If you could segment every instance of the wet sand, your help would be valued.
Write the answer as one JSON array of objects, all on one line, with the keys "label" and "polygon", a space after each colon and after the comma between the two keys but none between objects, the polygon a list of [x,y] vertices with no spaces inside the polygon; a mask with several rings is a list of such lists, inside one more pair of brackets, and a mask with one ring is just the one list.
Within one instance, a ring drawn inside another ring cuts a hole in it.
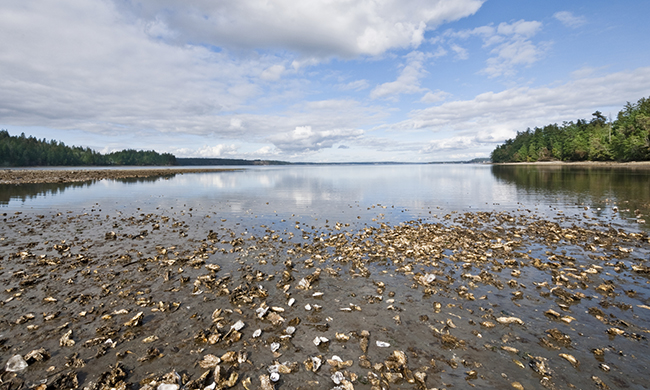
[{"label": "wet sand", "polygon": [[650,306],[648,257],[650,250],[648,235],[601,224],[586,210],[582,218],[571,219],[561,214],[547,219],[522,212],[453,213],[395,225],[383,224],[381,212],[370,224],[344,224],[329,220],[318,226],[299,220],[276,220],[272,224],[238,223],[196,210],[123,211],[109,215],[98,206],[81,215],[63,210],[19,212],[1,216],[0,241],[0,347],[3,368],[1,389],[35,388],[40,389],[181,389],[227,388],[242,389],[399,389],[504,388],[528,389],[647,388]]},{"label": "wet sand", "polygon": [[140,178],[162,176],[172,176],[176,174],[218,172],[231,171],[234,169],[220,168],[153,168],[131,169],[77,169],[71,168],[54,170],[46,169],[41,170],[21,169],[4,169],[0,170],[0,184],[50,183],[75,182],[109,179]]}]

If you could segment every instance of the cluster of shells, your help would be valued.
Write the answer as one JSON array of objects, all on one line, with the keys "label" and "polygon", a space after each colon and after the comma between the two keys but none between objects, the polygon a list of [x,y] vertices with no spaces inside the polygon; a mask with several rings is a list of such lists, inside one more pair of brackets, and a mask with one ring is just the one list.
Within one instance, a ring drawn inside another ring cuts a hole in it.
[{"label": "cluster of shells", "polygon": [[593,222],[553,221],[524,213],[490,212],[456,213],[393,225],[374,219],[372,224],[325,223],[317,227],[299,221],[277,220],[277,226],[232,224],[214,215],[197,216],[192,209],[175,214],[138,213],[107,216],[96,213],[17,214],[6,216],[0,235],[0,282],[2,286],[0,348],[5,359],[0,388],[177,390],[182,389],[303,389],[405,388],[426,389],[459,387],[570,388],[587,384],[603,389],[639,385],[638,373],[647,366],[648,300],[648,235]]}]

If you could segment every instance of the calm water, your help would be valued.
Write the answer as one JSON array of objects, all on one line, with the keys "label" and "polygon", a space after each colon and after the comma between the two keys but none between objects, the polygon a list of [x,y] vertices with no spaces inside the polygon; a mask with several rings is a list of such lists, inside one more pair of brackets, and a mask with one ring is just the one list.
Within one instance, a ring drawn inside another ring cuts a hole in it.
[{"label": "calm water", "polygon": [[643,216],[650,212],[650,170],[640,169],[596,167],[454,165],[340,165],[334,166],[304,166],[244,167],[242,171],[177,175],[172,177],[152,179],[105,180],[85,183],[35,184],[16,186],[0,185],[0,210],[7,212],[33,210],[108,211],[141,207],[142,212],[152,212],[157,208],[175,208],[179,211],[214,212],[225,218],[270,218],[298,216],[319,219],[333,219],[339,222],[366,221],[379,215],[392,222],[444,214],[452,211],[529,210],[534,213],[555,215],[558,209],[569,215],[581,215],[588,206],[590,216],[635,227],[647,228],[648,224],[637,224],[637,218],[650,219]]}]

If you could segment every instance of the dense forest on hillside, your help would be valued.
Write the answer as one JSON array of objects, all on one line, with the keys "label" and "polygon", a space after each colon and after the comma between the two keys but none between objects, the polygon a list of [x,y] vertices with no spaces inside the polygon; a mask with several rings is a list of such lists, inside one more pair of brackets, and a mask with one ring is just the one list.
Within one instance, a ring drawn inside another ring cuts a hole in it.
[{"label": "dense forest on hillside", "polygon": [[589,122],[581,118],[575,122],[565,122],[561,125],[551,124],[542,128],[528,129],[523,132],[517,132],[517,137],[508,140],[493,151],[490,158],[494,163],[507,162],[564,161],[637,161],[650,160],[650,98],[642,98],[635,104],[628,102],[624,108],[613,122],[609,121],[598,111],[592,114],[593,118]]},{"label": "dense forest on hillside", "polygon": [[0,130],[0,166],[8,167],[29,166],[97,166],[122,165],[153,166],[176,165],[176,157],[168,153],[162,154],[152,151],[124,150],[107,154],[102,154],[88,148],[66,146],[64,143],[53,140],[48,141],[44,139],[40,140],[32,136],[26,137],[24,133],[19,136],[11,136],[7,130]]}]

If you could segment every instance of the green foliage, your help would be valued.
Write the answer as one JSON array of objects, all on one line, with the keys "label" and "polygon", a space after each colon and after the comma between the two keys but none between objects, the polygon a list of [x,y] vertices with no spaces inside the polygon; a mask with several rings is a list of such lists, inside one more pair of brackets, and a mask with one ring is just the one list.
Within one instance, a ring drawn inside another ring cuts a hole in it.
[{"label": "green foliage", "polygon": [[0,166],[10,167],[27,166],[94,166],[117,165],[176,165],[176,160],[174,156],[168,153],[160,154],[154,151],[147,151],[125,150],[104,155],[88,148],[76,147],[68,147],[64,143],[53,140],[48,141],[44,139],[39,140],[34,137],[26,137],[24,133],[19,136],[11,136],[7,130],[0,130]]},{"label": "green foliage", "polygon": [[591,121],[580,119],[575,122],[564,122],[560,127],[556,124],[548,125],[542,128],[528,129],[524,132],[518,132],[516,137],[506,141],[492,152],[491,157],[492,162],[527,162],[556,160],[561,161],[634,161],[650,160],[650,98],[642,98],[635,104],[627,103],[624,109],[619,112],[617,118],[613,123],[609,123],[599,110],[595,112]]}]

